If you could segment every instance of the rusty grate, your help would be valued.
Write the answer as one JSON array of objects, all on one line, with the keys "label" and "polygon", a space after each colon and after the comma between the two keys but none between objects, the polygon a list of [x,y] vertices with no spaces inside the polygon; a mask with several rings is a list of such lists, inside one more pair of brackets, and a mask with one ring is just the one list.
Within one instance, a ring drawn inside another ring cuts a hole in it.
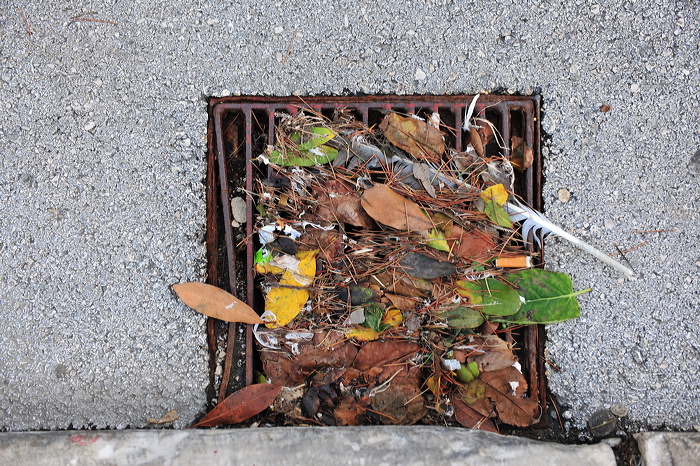
[{"label": "rusty grate", "polygon": [[[208,283],[227,289],[257,310],[262,306],[262,296],[256,291],[253,273],[254,254],[253,233],[255,207],[250,197],[246,195],[246,221],[243,228],[232,228],[231,194],[241,189],[252,193],[255,172],[252,161],[269,144],[274,144],[276,112],[296,113],[302,108],[309,108],[328,117],[337,109],[344,108],[354,113],[357,119],[370,126],[379,123],[387,110],[418,114],[438,112],[445,127],[458,129],[445,135],[447,145],[459,150],[466,146],[469,136],[461,131],[465,111],[474,96],[457,95],[453,96],[374,96],[352,97],[232,97],[209,100],[207,180],[207,233]],[[489,120],[499,130],[506,148],[486,147],[488,155],[502,154],[508,157],[512,138],[522,138],[524,147],[533,151],[534,163],[524,172],[516,175],[515,192],[536,209],[541,210],[541,165],[539,124],[540,96],[508,96],[482,95],[476,106],[475,113]],[[219,385],[220,398],[253,383],[254,349],[251,325],[229,324],[209,319],[208,330],[212,374],[211,395]],[[538,325],[524,327],[512,335],[521,348],[520,355],[532,398],[538,399],[542,407],[546,407],[546,389],[544,375],[544,327]],[[226,347],[222,374],[215,376],[216,353]]]}]

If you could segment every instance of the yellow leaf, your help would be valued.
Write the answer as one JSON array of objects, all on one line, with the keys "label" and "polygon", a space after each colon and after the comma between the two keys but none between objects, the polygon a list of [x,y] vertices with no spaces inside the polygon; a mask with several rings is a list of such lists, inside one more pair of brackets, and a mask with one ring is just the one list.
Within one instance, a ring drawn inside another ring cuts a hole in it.
[{"label": "yellow leaf", "polygon": [[440,382],[439,377],[434,374],[427,379],[426,380],[426,385],[431,392],[434,396],[439,397],[441,393],[440,386]]},{"label": "yellow leaf", "polygon": [[398,325],[402,322],[403,318],[401,310],[392,306],[387,309],[383,318],[382,319],[381,323],[387,325],[394,327],[398,327]]},{"label": "yellow leaf", "polygon": [[275,322],[270,322],[266,323],[266,327],[271,328],[276,328],[287,324],[296,317],[309,299],[309,292],[306,290],[302,290],[290,288],[272,287],[265,298],[265,309],[276,316]]},{"label": "yellow leaf", "polygon": [[311,250],[307,251],[301,251],[296,256],[300,261],[296,271],[285,271],[280,281],[281,284],[296,286],[309,286],[313,281],[316,271],[316,255],[319,250]]},{"label": "yellow leaf", "polygon": [[269,263],[255,263],[255,271],[260,274],[280,274],[284,272],[284,269],[276,266]]},{"label": "yellow leaf", "polygon": [[350,338],[354,338],[359,341],[370,341],[377,340],[381,334],[370,328],[365,327],[361,326],[357,326],[357,327],[353,329],[346,332],[346,336]]},{"label": "yellow leaf", "polygon": [[[265,310],[274,314],[276,318],[274,322],[265,323],[267,328],[274,328],[285,325],[290,322],[297,316],[308,300],[310,296],[308,290],[289,288],[273,287],[266,296],[265,301]],[[316,270],[316,254],[319,250],[312,250],[308,251],[301,251],[296,256],[300,261],[295,273],[289,270],[285,270],[280,280],[280,284],[298,287],[305,287],[311,285],[315,276]]]},{"label": "yellow leaf", "polygon": [[502,184],[498,184],[489,187],[483,191],[480,195],[485,201],[493,200],[497,204],[502,207],[507,201],[508,197],[508,193]]},{"label": "yellow leaf", "polygon": [[224,290],[214,286],[198,282],[191,282],[173,285],[173,289],[181,300],[188,306],[198,312],[213,318],[229,322],[238,322],[252,324],[260,324],[264,322],[252,308],[234,296]]}]

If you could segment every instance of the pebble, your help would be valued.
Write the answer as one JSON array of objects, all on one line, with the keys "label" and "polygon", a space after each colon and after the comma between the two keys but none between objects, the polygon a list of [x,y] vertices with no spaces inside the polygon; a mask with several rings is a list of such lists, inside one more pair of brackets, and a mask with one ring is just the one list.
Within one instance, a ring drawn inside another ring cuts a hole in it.
[{"label": "pebble", "polygon": [[630,86],[630,88],[631,92],[636,93],[640,91],[640,85],[636,83],[635,83]]},{"label": "pebble", "polygon": [[284,30],[284,28],[282,26],[278,26],[274,28],[274,33],[277,34],[281,34]]},{"label": "pebble", "polygon": [[89,131],[93,130],[96,126],[96,123],[93,121],[88,121],[83,127],[83,128],[85,131]]},{"label": "pebble", "polygon": [[422,80],[426,79],[427,75],[426,74],[421,68],[417,68],[415,74],[415,79],[418,80]]},{"label": "pebble", "polygon": [[560,188],[557,192],[558,200],[562,203],[567,203],[570,201],[571,195],[570,191],[568,189],[564,188]]},{"label": "pebble", "polygon": [[628,415],[629,413],[629,409],[624,405],[620,403],[616,403],[612,405],[611,405],[609,409],[612,414],[618,417],[624,417]]}]

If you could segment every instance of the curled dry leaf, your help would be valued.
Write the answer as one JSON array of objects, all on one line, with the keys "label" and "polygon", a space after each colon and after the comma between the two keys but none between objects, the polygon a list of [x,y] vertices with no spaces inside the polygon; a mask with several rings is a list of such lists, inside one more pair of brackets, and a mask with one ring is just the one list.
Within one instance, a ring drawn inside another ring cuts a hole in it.
[{"label": "curled dry leaf", "polygon": [[521,137],[514,135],[511,138],[511,155],[510,160],[512,164],[520,170],[524,170],[532,166],[534,159],[534,154],[532,146],[527,145]]},{"label": "curled dry leaf", "polygon": [[467,345],[467,349],[471,351],[466,360],[470,362],[476,362],[480,372],[491,371],[505,369],[512,366],[519,360],[513,353],[511,346],[505,341],[495,335],[488,335],[486,336],[476,336],[472,337],[472,341]]},{"label": "curled dry leaf", "polygon": [[404,117],[394,113],[390,113],[383,120],[379,127],[383,131],[386,138],[392,143],[420,160],[437,160],[445,153],[445,143],[441,132],[433,126],[416,117]]},{"label": "curled dry leaf", "polygon": [[265,323],[252,308],[231,294],[217,287],[203,283],[197,282],[191,282],[172,285],[173,289],[181,300],[188,306],[198,312],[213,318],[229,322],[236,322],[252,324],[260,324]]},{"label": "curled dry leaf", "polygon": [[174,409],[169,411],[165,414],[158,420],[152,418],[148,418],[146,422],[153,424],[160,424],[171,423],[179,419],[179,415],[176,409]]},{"label": "curled dry leaf", "polygon": [[401,230],[415,231],[417,232],[430,230],[433,226],[431,221],[423,211],[419,205],[405,198],[391,189],[388,185],[382,184],[376,184],[372,187],[365,190],[362,196],[361,201],[362,206],[370,217],[382,224]]},{"label": "curled dry leaf", "polygon": [[254,384],[246,387],[230,395],[220,403],[201,420],[194,427],[210,427],[214,426],[236,424],[246,420],[253,416],[257,415],[271,405],[282,389],[282,385],[262,384]]}]

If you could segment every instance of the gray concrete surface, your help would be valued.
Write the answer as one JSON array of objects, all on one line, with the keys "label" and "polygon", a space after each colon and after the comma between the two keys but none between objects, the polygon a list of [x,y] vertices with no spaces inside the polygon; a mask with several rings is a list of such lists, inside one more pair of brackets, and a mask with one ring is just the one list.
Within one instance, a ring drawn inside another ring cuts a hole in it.
[{"label": "gray concrete surface", "polygon": [[633,435],[640,450],[642,460],[644,465],[653,466],[694,465],[700,464],[700,433],[696,432],[692,433],[664,432],[645,432]]},{"label": "gray concrete surface", "polygon": [[[174,407],[181,413],[180,428],[205,409],[206,363],[204,320],[176,302],[167,285],[203,277],[205,97],[210,95],[368,92],[401,93],[467,93],[498,90],[543,94],[547,139],[544,196],[549,218],[608,252],[645,244],[626,254],[640,278],[628,281],[557,239],[547,243],[547,267],[572,273],[576,288],[593,287],[594,292],[581,297],[582,318],[549,328],[548,359],[562,371],[549,374],[553,394],[568,407],[563,413],[567,427],[584,429],[591,412],[616,402],[628,406],[633,425],[690,428],[698,423],[698,326],[700,253],[698,247],[698,175],[692,175],[688,164],[700,145],[698,102],[700,9],[695,1],[538,1],[420,2],[267,2],[139,1],[9,2],[0,7],[0,285],[0,420],[3,428],[13,430],[77,427],[138,427]],[[87,10],[92,17],[119,24],[69,20]],[[559,188],[569,189],[572,199],[564,205],[556,199]],[[603,103],[612,106],[608,114],[597,111]]]},{"label": "gray concrete surface", "polygon": [[0,463],[18,465],[31,464],[54,465],[77,464],[84,465],[101,464],[126,465],[141,464],[206,465],[233,464],[282,465],[333,464],[371,465],[405,464],[414,465],[521,465],[525,464],[552,465],[616,465],[611,447],[604,443],[578,446],[551,444],[520,438],[455,428],[433,427],[375,427],[313,428],[268,428],[228,430],[132,431],[84,431],[16,434],[12,433],[0,434]]}]

